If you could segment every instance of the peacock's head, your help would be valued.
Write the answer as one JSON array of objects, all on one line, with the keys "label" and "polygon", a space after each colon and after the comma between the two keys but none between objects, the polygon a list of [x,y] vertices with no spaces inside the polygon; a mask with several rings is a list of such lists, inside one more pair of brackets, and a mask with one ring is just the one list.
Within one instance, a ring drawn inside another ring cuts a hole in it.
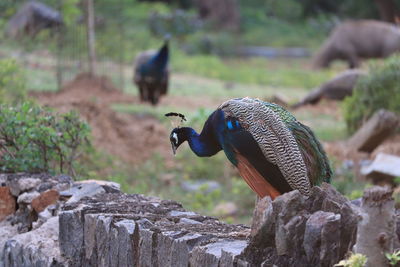
[{"label": "peacock's head", "polygon": [[180,128],[179,125],[184,121],[186,121],[186,119],[184,115],[180,113],[171,112],[164,115],[167,117],[176,117],[180,118],[180,122],[179,122],[178,126],[173,129],[170,135],[170,141],[172,146],[173,154],[175,155],[177,149],[183,142],[187,140],[187,136],[185,135],[183,129],[185,128]]},{"label": "peacock's head", "polygon": [[170,140],[174,156],[176,153],[176,151],[179,146],[186,140],[183,130],[183,128],[179,128],[179,127],[173,129],[170,135]]}]

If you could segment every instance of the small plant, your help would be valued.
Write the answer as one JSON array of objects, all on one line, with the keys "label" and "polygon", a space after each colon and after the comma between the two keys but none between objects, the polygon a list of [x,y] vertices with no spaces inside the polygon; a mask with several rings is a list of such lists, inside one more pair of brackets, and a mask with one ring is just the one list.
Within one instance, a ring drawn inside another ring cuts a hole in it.
[{"label": "small plant", "polygon": [[365,121],[373,115],[375,111],[383,108],[393,112],[400,113],[400,56],[397,55],[385,60],[383,66],[375,65],[371,66],[369,75],[358,80],[352,96],[345,99],[343,104],[344,114],[348,129],[350,133],[355,132],[362,124]]},{"label": "small plant", "polygon": [[80,120],[78,114],[74,112],[70,112],[62,115],[57,115],[30,102],[26,102],[15,107],[9,106],[4,104],[0,106],[0,170],[7,172],[66,172],[75,177],[75,172],[73,166],[74,161],[82,154],[83,150],[89,146],[88,138],[89,130],[89,126]]},{"label": "small plant", "polygon": [[352,254],[346,259],[342,260],[337,264],[333,265],[335,266],[346,267],[364,267],[367,261],[367,257],[365,255],[357,253],[354,254]]},{"label": "small plant", "polygon": [[14,104],[23,101],[26,97],[26,89],[25,84],[26,82],[24,74],[20,66],[16,62],[15,60],[11,59],[0,59],[0,103],[10,102]]},{"label": "small plant", "polygon": [[393,266],[398,266],[398,263],[400,263],[400,250],[396,250],[395,252],[391,253],[385,253],[385,255],[388,260],[390,265]]}]

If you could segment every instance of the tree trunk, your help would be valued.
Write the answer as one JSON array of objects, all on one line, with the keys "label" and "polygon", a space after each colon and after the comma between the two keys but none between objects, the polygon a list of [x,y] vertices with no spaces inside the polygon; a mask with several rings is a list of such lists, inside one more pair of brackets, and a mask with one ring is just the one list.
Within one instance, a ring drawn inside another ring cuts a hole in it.
[{"label": "tree trunk", "polygon": [[387,22],[394,23],[396,22],[396,16],[398,15],[396,5],[394,1],[392,0],[374,0],[377,6],[380,16],[382,20]]}]

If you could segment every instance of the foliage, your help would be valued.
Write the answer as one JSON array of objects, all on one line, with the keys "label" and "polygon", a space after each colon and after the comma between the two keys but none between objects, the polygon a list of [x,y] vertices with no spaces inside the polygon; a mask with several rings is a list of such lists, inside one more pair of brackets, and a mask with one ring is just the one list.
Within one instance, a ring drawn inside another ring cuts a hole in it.
[{"label": "foliage", "polygon": [[23,101],[26,97],[26,91],[25,78],[24,73],[21,68],[14,59],[5,59],[0,59],[0,102],[6,102],[17,103]]},{"label": "foliage", "polygon": [[352,267],[364,267],[367,261],[367,257],[366,256],[362,254],[357,253],[355,254],[351,254],[349,258],[344,260],[342,260],[337,264],[333,265],[335,266]]},{"label": "foliage", "polygon": [[368,119],[378,110],[383,108],[396,113],[400,113],[400,55],[395,55],[386,60],[382,66],[376,63],[371,65],[369,75],[358,80],[352,96],[345,99],[343,106],[344,115],[347,126],[350,133],[354,132]]},{"label": "foliage", "polygon": [[168,34],[172,34],[177,37],[181,37],[182,38],[197,31],[203,24],[194,16],[189,15],[188,13],[181,10],[176,10],[171,13],[165,14],[161,14],[157,12],[153,12],[149,17],[149,28],[152,33],[157,36],[163,37]]},{"label": "foliage", "polygon": [[291,0],[282,1],[278,0],[267,0],[265,5],[266,7],[266,12],[268,15],[283,19],[288,21],[301,19],[300,18],[303,12],[302,7],[299,1]]},{"label": "foliage", "polygon": [[4,104],[0,106],[0,167],[1,171],[10,172],[67,172],[72,175],[75,175],[73,164],[88,145],[88,139],[89,129],[88,125],[80,120],[78,114],[74,112],[70,112],[62,115],[57,115],[30,102],[25,102],[15,107]]},{"label": "foliage", "polygon": [[69,26],[73,26],[73,23],[75,23],[78,17],[82,14],[82,10],[80,9],[78,5],[80,2],[80,0],[62,0],[61,3],[61,10],[64,22],[67,27]]},{"label": "foliage", "polygon": [[385,255],[388,260],[390,265],[393,266],[399,266],[397,265],[400,261],[400,250],[398,250],[392,253],[385,253]]}]

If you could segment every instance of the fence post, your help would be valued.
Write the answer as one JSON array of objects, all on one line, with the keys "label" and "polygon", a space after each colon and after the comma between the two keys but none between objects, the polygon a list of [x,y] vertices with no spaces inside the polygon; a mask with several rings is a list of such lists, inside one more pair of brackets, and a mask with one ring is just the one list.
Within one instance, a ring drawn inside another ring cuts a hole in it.
[{"label": "fence post", "polygon": [[92,75],[96,74],[95,73],[96,60],[95,45],[95,23],[94,13],[93,0],[86,0],[86,19],[87,41],[88,46],[89,68],[89,73]]}]

